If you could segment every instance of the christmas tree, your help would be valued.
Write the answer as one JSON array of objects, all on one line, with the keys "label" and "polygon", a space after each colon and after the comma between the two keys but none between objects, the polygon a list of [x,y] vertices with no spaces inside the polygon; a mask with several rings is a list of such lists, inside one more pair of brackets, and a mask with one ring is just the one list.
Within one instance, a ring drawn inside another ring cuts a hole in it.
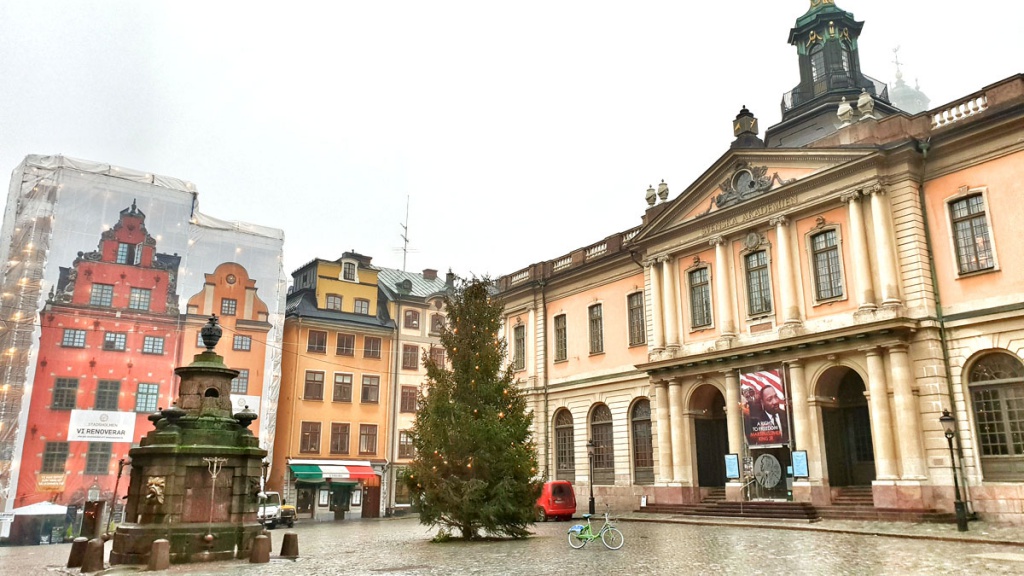
[{"label": "christmas tree", "polygon": [[533,522],[540,483],[537,479],[536,449],[530,434],[532,414],[526,412],[526,402],[515,383],[511,367],[506,365],[506,342],[500,335],[502,307],[489,293],[490,282],[485,279],[476,279],[461,283],[446,299],[447,323],[439,336],[449,362],[438,364],[426,357],[427,384],[421,398],[412,435],[417,455],[405,477],[414,501],[419,503],[421,524],[441,527],[440,537],[447,537],[456,529],[464,539],[474,539],[483,535],[522,538],[529,534],[525,527]]}]

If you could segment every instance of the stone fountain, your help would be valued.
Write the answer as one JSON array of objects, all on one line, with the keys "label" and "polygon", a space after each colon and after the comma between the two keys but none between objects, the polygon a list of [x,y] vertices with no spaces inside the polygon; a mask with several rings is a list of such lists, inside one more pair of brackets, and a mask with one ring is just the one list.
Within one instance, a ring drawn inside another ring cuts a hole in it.
[{"label": "stone fountain", "polygon": [[163,539],[170,541],[170,563],[187,563],[248,557],[254,538],[262,532],[256,517],[263,460],[267,454],[248,427],[258,415],[248,409],[233,415],[230,394],[231,380],[240,373],[227,367],[214,349],[222,334],[215,315],[200,331],[206,350],[196,355],[190,365],[174,369],[181,380],[177,404],[149,416],[155,427],[141,441],[140,446],[130,450],[131,471],[124,522],[115,531],[110,564],[144,564],[148,562],[153,541]]}]

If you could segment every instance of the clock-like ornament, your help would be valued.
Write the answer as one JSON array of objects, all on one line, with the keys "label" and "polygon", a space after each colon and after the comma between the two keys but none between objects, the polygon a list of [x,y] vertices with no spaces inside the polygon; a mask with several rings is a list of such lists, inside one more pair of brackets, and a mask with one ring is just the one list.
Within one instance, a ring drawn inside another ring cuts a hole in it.
[{"label": "clock-like ornament", "polygon": [[756,459],[754,466],[754,472],[755,478],[759,485],[765,488],[772,488],[779,484],[782,476],[781,464],[775,456],[771,454],[763,454]]},{"label": "clock-like ornament", "polygon": [[230,285],[231,285],[235,284],[237,280],[235,275],[233,274],[229,274],[226,278],[226,282]]}]

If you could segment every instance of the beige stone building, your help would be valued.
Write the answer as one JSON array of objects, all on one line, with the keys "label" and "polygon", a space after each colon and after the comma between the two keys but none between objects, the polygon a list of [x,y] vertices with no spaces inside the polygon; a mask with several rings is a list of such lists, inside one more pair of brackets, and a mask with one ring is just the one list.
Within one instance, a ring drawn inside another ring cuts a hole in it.
[{"label": "beige stone building", "polygon": [[[535,412],[535,431],[546,478],[575,481],[582,505],[592,485],[599,503],[626,510],[647,503],[686,503],[712,498],[804,501],[820,507],[858,496],[879,510],[952,511],[955,473],[967,511],[987,519],[1024,524],[1024,303],[1024,273],[1011,264],[1022,255],[1018,240],[1024,152],[1024,77],[1015,76],[936,108],[910,116],[889,103],[886,86],[861,73],[856,42],[863,24],[829,1],[815,2],[790,31],[790,41],[797,49],[801,83],[783,97],[783,118],[760,138],[756,117],[744,108],[734,121],[735,142],[711,167],[672,198],[667,185],[651,188],[640,226],[500,278],[510,357]],[[949,409],[956,428],[949,443],[939,417]]]}]

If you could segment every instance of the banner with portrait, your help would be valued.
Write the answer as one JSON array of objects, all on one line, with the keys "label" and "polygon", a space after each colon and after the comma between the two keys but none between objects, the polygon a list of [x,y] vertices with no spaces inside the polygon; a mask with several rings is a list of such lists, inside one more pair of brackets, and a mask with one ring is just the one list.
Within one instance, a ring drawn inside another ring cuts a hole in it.
[{"label": "banner with portrait", "polygon": [[740,386],[745,436],[750,447],[771,446],[788,444],[790,439],[788,408],[782,369],[754,371],[740,374]]}]

